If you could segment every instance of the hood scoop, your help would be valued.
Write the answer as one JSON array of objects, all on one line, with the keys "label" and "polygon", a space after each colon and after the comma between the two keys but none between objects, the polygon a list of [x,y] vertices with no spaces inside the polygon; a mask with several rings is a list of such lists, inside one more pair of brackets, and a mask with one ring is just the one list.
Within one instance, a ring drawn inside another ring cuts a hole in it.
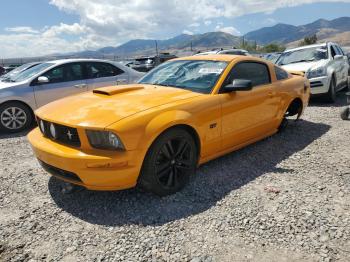
[{"label": "hood scoop", "polygon": [[143,89],[143,87],[141,86],[120,86],[109,86],[111,87],[106,87],[95,89],[93,91],[94,94],[99,94],[103,95],[110,96],[122,93]]}]

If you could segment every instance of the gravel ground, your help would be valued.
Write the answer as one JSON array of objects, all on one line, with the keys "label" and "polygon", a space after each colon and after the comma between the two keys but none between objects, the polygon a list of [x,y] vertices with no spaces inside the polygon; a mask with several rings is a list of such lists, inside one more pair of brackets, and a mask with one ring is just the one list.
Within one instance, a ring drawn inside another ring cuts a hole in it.
[{"label": "gravel ground", "polygon": [[34,157],[24,134],[13,136],[2,134],[0,138],[0,208],[0,260],[11,261],[198,261],[350,261],[350,122],[340,120],[339,113],[345,101],[343,92],[335,105],[326,105],[313,101],[300,122],[292,123],[285,132],[274,136],[201,166],[196,177],[186,189],[173,196],[162,198],[133,189],[121,192],[94,192],[82,190],[69,194],[62,194],[62,183],[46,174],[39,166]]}]

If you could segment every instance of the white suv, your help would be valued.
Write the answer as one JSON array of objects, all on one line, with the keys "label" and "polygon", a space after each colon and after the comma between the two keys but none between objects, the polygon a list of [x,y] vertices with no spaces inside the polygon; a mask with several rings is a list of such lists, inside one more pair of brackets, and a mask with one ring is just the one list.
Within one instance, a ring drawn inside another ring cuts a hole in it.
[{"label": "white suv", "polygon": [[338,44],[329,42],[327,43],[311,45],[288,50],[281,54],[276,64],[281,66],[288,71],[299,71],[304,72],[306,77],[310,80],[311,88],[311,95],[321,95],[325,97],[328,102],[334,102],[336,98],[336,92],[349,87],[348,72],[349,74],[349,63],[346,55]]}]

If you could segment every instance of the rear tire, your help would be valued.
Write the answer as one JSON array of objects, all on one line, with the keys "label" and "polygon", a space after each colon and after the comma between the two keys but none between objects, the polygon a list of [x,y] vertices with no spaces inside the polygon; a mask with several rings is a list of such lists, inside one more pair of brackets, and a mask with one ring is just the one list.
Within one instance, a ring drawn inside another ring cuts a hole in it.
[{"label": "rear tire", "polygon": [[336,99],[336,82],[334,76],[333,76],[331,80],[328,92],[325,94],[324,99],[326,102],[331,103],[335,103]]},{"label": "rear tire", "polygon": [[32,113],[29,107],[21,103],[17,102],[10,102],[0,105],[0,130],[9,133],[14,133],[19,132],[25,130],[30,127],[32,123],[34,118]]},{"label": "rear tire", "polygon": [[173,128],[160,135],[149,149],[146,155],[141,172],[139,180],[139,185],[144,188],[144,189],[160,196],[164,196],[173,194],[179,191],[189,182],[190,178],[195,172],[197,166],[198,156],[198,150],[193,138],[188,132],[181,128]]}]

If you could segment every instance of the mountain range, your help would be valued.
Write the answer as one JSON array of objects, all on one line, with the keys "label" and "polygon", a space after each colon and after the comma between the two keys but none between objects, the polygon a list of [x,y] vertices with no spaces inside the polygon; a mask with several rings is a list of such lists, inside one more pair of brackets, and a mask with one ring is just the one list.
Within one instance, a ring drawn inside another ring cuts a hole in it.
[{"label": "mountain range", "polygon": [[277,24],[271,27],[265,27],[261,29],[247,33],[244,37],[248,40],[253,40],[258,42],[258,44],[267,44],[273,42],[286,44],[291,43],[304,38],[304,37],[309,36],[316,34],[320,40],[326,39],[331,37],[335,35],[350,31],[350,17],[342,17],[329,21],[330,20],[321,19],[309,24],[299,26],[295,26],[286,24]]},{"label": "mountain range", "polygon": [[95,51],[85,51],[71,54],[75,56],[86,57],[97,57],[114,55],[124,57],[131,56],[156,54],[156,45],[159,52],[168,51],[175,53],[186,50],[206,50],[216,48],[231,48],[235,46],[239,46],[242,42],[243,38],[248,41],[256,42],[260,45],[265,45],[269,43],[280,43],[290,47],[297,46],[300,40],[307,36],[317,34],[319,41],[334,41],[338,42],[342,45],[350,46],[350,17],[342,17],[332,20],[320,19],[312,23],[300,26],[296,26],[285,24],[277,24],[271,27],[265,27],[255,31],[250,32],[241,37],[222,32],[210,32],[202,34],[190,35],[186,34],[182,34],[166,40],[161,40],[139,39],[129,41],[119,46],[113,47],[105,47]]}]

